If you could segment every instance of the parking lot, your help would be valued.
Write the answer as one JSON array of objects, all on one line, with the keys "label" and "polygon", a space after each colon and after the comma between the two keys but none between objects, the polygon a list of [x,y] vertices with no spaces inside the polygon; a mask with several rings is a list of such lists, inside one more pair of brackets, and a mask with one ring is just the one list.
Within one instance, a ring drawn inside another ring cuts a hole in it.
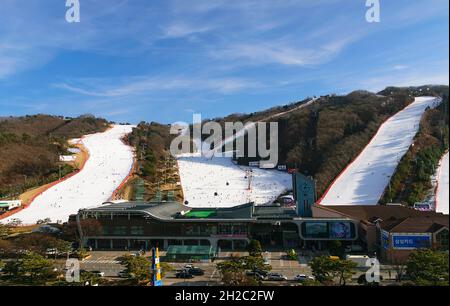
[{"label": "parking lot", "polygon": [[[221,261],[225,260],[231,256],[246,256],[247,252],[221,252],[218,259],[213,262],[202,262],[194,263],[195,266],[204,270],[205,274],[201,276],[196,276],[191,279],[179,279],[175,277],[177,270],[181,270],[187,263],[169,263],[175,270],[167,272],[163,279],[164,285],[171,286],[197,286],[220,285],[220,274],[216,268],[216,264]],[[131,253],[129,252],[99,251],[95,251],[90,253],[89,257],[80,262],[80,268],[89,271],[99,271],[104,272],[106,278],[116,278],[119,272],[124,270],[124,267],[119,263],[118,258],[122,256]],[[311,270],[306,264],[302,264],[298,261],[285,259],[285,252],[267,252],[262,255],[267,258],[272,267],[272,272],[281,273],[291,281],[296,275],[301,274],[311,275]],[[150,259],[152,253],[148,252],[144,255]],[[160,256],[164,258],[165,252],[160,252]],[[285,282],[276,282],[276,284],[287,283]],[[64,265],[63,260],[60,265]]]}]

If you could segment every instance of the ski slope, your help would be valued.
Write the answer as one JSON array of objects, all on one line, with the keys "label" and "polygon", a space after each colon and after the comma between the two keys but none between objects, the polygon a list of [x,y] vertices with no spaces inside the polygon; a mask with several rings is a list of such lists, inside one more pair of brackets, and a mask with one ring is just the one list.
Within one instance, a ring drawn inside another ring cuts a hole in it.
[{"label": "ski slope", "polygon": [[132,131],[133,126],[127,125],[115,125],[105,132],[88,135],[79,140],[73,141],[72,144],[80,140],[89,153],[89,158],[84,167],[80,172],[64,181],[57,184],[44,192],[33,201],[29,207],[1,221],[0,222],[6,223],[14,219],[19,219],[24,224],[34,224],[39,220],[50,218],[52,222],[60,221],[67,222],[69,215],[77,213],[79,209],[96,206],[108,200],[115,190],[128,175],[132,167],[134,155],[132,148],[124,144],[121,140],[122,137]]},{"label": "ski slope", "polygon": [[449,153],[447,152],[441,160],[440,165],[438,170],[437,181],[438,183],[436,193],[436,205],[435,207],[437,212],[441,212],[447,215],[449,214]]},{"label": "ski slope", "polygon": [[[225,139],[215,148],[209,149],[211,145],[194,138],[195,147],[199,152],[192,154],[182,154],[177,157],[179,173],[185,201],[191,207],[213,208],[218,207],[231,207],[251,202],[257,205],[270,204],[284,192],[292,188],[292,179],[290,174],[276,170],[271,170],[239,166],[233,163],[230,152],[222,152],[222,148],[236,139],[243,136],[249,131],[256,128],[256,124],[252,122],[247,122],[244,127],[232,136]],[[311,100],[291,110],[275,114],[261,120],[268,121],[308,106],[318,99]],[[249,189],[249,171],[251,171],[251,188]],[[184,129],[181,133],[188,133],[189,129]]]},{"label": "ski slope", "polygon": [[[214,208],[219,207],[230,207],[252,202],[258,205],[274,202],[281,193],[292,188],[291,177],[288,173],[275,170],[267,170],[256,168],[244,167],[234,164],[231,157],[216,157],[210,158],[202,156],[198,153],[186,154],[178,156],[178,164],[181,182],[185,200],[190,207]],[[251,190],[248,190],[249,177],[248,170],[252,170],[251,181]]]},{"label": "ski slope", "polygon": [[377,133],[366,147],[361,153],[340,175],[332,184],[324,195],[318,202],[320,205],[376,205],[381,197],[390,180],[400,160],[410,147],[419,128],[421,118],[427,107],[435,107],[442,99],[433,97],[418,97],[410,105],[387,120],[380,128]]}]

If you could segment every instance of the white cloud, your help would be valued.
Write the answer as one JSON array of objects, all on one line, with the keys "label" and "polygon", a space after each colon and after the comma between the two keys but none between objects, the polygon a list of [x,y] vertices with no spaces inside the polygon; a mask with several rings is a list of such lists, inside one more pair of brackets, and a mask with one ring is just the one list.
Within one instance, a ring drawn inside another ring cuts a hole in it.
[{"label": "white cloud", "polygon": [[204,90],[226,94],[232,93],[247,89],[261,87],[261,83],[250,80],[239,78],[219,78],[199,77],[195,78],[181,77],[166,78],[148,77],[129,77],[125,79],[132,81],[97,79],[82,80],[74,83],[61,83],[53,84],[53,87],[83,95],[97,97],[120,97],[133,96],[147,94],[154,92],[175,90],[198,91]]},{"label": "white cloud", "polygon": [[198,26],[190,25],[186,23],[175,23],[170,25],[165,29],[164,30],[165,32],[164,37],[167,38],[180,38],[196,34],[204,33],[209,31],[213,28],[212,27],[206,26]]},{"label": "white cloud", "polygon": [[406,65],[395,65],[391,68],[394,70],[404,70],[408,68],[408,66]]},{"label": "white cloud", "polygon": [[347,44],[351,43],[355,39],[352,37],[340,38],[337,41],[325,42],[321,45],[315,45],[306,46],[298,45],[294,42],[288,43],[284,41],[268,42],[242,43],[234,45],[230,47],[211,51],[210,55],[214,58],[222,60],[242,60],[243,64],[279,64],[287,66],[304,66],[315,65],[327,62],[336,56],[345,48]]}]

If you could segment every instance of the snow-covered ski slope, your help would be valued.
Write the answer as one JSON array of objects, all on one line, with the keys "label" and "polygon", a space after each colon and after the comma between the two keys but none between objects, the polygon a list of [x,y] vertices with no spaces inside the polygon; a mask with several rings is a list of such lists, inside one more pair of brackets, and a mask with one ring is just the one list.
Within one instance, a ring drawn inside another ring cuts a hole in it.
[{"label": "snow-covered ski slope", "polygon": [[436,211],[443,213],[447,215],[449,214],[449,153],[447,152],[441,160],[440,165],[438,170],[437,181],[438,183],[436,193]]},{"label": "snow-covered ski slope", "polygon": [[49,218],[54,222],[61,221],[66,222],[69,215],[77,213],[79,209],[88,207],[97,206],[109,199],[115,190],[128,175],[133,165],[134,153],[131,147],[124,144],[121,140],[122,137],[132,131],[133,126],[127,125],[115,125],[105,132],[88,135],[84,137],[81,141],[89,153],[89,158],[84,167],[80,172],[45,191],[33,201],[29,207],[1,221],[0,222],[6,223],[13,219],[17,219],[21,220],[23,224],[34,224],[36,221]]},{"label": "snow-covered ski slope", "polygon": [[[288,173],[275,170],[268,170],[239,166],[233,163],[231,157],[215,157],[211,158],[202,156],[198,153],[186,154],[178,156],[178,164],[181,182],[185,199],[190,207],[214,208],[219,207],[231,207],[254,201],[256,205],[264,204],[273,202],[278,196],[292,186],[291,177]],[[249,178],[247,170],[252,170],[251,183],[251,190],[248,189]]]},{"label": "snow-covered ski slope", "polygon": [[376,205],[381,197],[383,192],[388,185],[391,177],[404,154],[408,151],[419,128],[421,118],[427,107],[434,107],[440,103],[441,99],[433,97],[419,97],[407,107],[390,118],[383,124],[367,146],[361,153],[340,175],[332,184],[322,198],[317,202],[322,205]]},{"label": "snow-covered ski slope", "polygon": [[[202,153],[186,154],[178,156],[178,166],[185,202],[189,207],[231,207],[246,203],[253,202],[257,205],[270,204],[282,193],[292,188],[292,180],[290,174],[276,170],[271,170],[239,166],[233,163],[232,158],[227,156],[230,152],[223,154],[222,149],[225,145],[244,135],[250,130],[257,126],[253,121],[245,124],[243,129],[239,131],[234,135],[222,141],[219,146],[210,150],[210,144],[200,142],[194,138],[195,147]],[[318,99],[311,100],[291,110],[269,116],[261,121],[267,121],[287,114],[308,106]],[[249,188],[248,170],[252,170],[250,190]],[[188,133],[187,129],[181,133]]]}]

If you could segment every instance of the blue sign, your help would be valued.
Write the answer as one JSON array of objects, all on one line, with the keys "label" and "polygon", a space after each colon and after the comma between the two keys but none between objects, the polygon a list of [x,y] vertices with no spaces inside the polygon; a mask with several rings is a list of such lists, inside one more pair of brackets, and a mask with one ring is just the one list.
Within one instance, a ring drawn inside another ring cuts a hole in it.
[{"label": "blue sign", "polygon": [[392,237],[392,245],[394,249],[408,249],[429,248],[431,245],[431,240],[429,235],[418,235],[398,234],[393,234]]},{"label": "blue sign", "polygon": [[389,247],[389,233],[383,230],[381,234],[381,239],[383,248],[387,250]]}]

